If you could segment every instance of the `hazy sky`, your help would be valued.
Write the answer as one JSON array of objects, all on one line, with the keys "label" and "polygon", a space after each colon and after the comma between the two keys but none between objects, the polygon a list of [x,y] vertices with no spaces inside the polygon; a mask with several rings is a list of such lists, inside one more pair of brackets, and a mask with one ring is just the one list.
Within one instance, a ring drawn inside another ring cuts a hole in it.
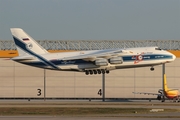
[{"label": "hazy sky", "polygon": [[180,0],[0,0],[0,40],[13,40],[10,32],[10,28],[14,27],[18,27],[22,28],[30,35],[35,39],[40,40],[147,40],[151,39],[155,40],[160,39],[169,40],[171,39],[176,40],[180,40]]}]

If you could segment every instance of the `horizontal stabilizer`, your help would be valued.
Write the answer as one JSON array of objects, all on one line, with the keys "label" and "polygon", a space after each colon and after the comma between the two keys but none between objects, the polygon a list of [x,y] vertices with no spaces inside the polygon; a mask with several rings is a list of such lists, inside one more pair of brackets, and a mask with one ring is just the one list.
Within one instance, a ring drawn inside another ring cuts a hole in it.
[{"label": "horizontal stabilizer", "polygon": [[17,61],[30,60],[32,60],[36,58],[32,56],[26,56],[28,57],[24,56],[21,56],[17,57],[11,58],[12,60]]},{"label": "horizontal stabilizer", "polygon": [[175,91],[180,89],[169,89],[166,91]]}]

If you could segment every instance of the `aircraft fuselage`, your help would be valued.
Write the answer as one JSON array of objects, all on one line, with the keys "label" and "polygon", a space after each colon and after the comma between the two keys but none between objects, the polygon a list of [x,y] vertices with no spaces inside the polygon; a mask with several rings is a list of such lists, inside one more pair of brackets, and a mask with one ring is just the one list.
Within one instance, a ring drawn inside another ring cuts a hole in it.
[{"label": "aircraft fuselage", "polygon": [[[93,62],[90,60],[83,59],[79,59],[63,60],[63,59],[68,57],[79,56],[89,54],[87,55],[92,54],[92,55],[101,52],[105,51],[104,50],[100,50],[82,51],[71,52],[53,53],[41,54],[37,56],[29,55],[23,56],[26,58],[31,57],[34,59],[18,59],[18,57],[12,58],[15,61],[28,65],[43,68],[55,70],[74,71],[80,71],[91,70],[104,69],[108,70],[121,69],[127,68],[142,67],[160,65],[160,64],[169,62],[173,61],[176,57],[172,54],[166,51],[162,50],[156,50],[156,47],[150,47],[148,48],[129,48],[125,49],[123,53],[114,55],[114,58],[118,57],[122,58],[120,63],[110,63],[110,58],[102,58],[107,60],[107,64],[97,65]],[[114,50],[109,50],[109,51],[113,51]]]}]

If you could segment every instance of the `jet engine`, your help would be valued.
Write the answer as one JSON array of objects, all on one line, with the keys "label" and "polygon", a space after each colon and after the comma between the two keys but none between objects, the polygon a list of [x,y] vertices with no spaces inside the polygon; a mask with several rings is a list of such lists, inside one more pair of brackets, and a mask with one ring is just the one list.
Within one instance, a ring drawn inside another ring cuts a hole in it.
[{"label": "jet engine", "polygon": [[112,64],[122,64],[123,62],[123,61],[122,57],[114,57],[110,59],[109,58],[109,62]]},{"label": "jet engine", "polygon": [[104,66],[108,65],[108,63],[107,59],[102,58],[100,59],[95,60],[95,65],[100,66]]}]

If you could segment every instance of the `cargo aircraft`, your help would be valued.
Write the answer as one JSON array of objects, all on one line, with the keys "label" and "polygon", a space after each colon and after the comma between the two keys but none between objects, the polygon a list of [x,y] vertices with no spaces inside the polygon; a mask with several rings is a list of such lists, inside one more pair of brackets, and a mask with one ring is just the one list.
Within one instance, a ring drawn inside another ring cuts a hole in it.
[{"label": "cargo aircraft", "polygon": [[173,102],[180,102],[180,93],[178,89],[169,89],[167,85],[166,74],[164,74],[163,78],[164,76],[163,83],[163,88],[158,90],[158,93],[152,93],[138,92],[134,92],[132,93],[137,94],[152,95],[156,95],[158,100],[161,100],[161,102],[165,102],[165,98],[170,99],[168,100],[173,100]]},{"label": "cargo aircraft", "polygon": [[145,67],[149,66],[152,71],[154,70],[154,66],[157,65],[174,61],[176,57],[176,56],[167,51],[161,49],[157,47],[146,47],[134,48],[116,49],[96,50],[82,51],[66,52],[54,53],[50,53],[37,43],[36,41],[20,28],[10,28],[16,46],[19,54],[20,55],[11,59],[13,60],[20,63],[28,65],[45,69],[57,70],[66,71],[70,71],[85,72],[86,75],[99,74],[104,73],[102,74],[108,73],[112,70],[119,69],[130,68],[141,67]]}]

